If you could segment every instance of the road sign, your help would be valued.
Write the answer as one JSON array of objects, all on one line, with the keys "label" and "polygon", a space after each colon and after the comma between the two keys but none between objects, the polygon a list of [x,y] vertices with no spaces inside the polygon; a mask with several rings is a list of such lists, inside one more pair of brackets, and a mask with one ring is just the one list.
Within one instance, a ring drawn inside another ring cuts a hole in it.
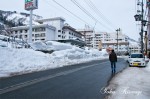
[{"label": "road sign", "polygon": [[25,10],[33,10],[38,8],[38,0],[25,0]]}]

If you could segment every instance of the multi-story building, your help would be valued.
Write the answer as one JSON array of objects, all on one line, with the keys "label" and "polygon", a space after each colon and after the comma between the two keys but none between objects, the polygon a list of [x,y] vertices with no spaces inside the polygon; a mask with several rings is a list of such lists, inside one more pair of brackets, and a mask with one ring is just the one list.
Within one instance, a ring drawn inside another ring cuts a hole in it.
[{"label": "multi-story building", "polygon": [[[33,42],[39,40],[44,41],[51,40],[55,40],[55,34],[56,28],[54,26],[46,25],[48,24],[44,24],[40,25],[34,25],[32,29],[32,40]],[[20,26],[18,27],[13,27],[12,29],[12,33],[13,37],[20,38],[26,41],[28,41],[28,37],[29,27],[27,26]]]},{"label": "multi-story building", "polygon": [[132,44],[129,45],[129,53],[140,53],[141,51],[140,45],[132,43]]},{"label": "multi-story building", "polygon": [[94,30],[88,27],[84,29],[78,29],[77,31],[81,33],[83,36],[83,38],[85,42],[87,47],[93,47],[93,43],[91,42],[95,39],[93,39],[94,35],[92,34],[94,34]]},{"label": "multi-story building", "polygon": [[[117,37],[117,33],[111,33],[101,32],[97,32],[96,34],[95,32],[94,47],[97,48],[99,47],[99,44],[103,44],[101,45],[102,47],[102,49],[106,49],[107,47],[111,47],[115,50],[119,52],[124,52],[128,51],[129,45],[128,38],[129,37],[121,33],[120,34],[119,32]],[[117,40],[118,38],[118,42],[117,44]]]},{"label": "multi-story building", "polygon": [[[45,41],[52,40],[60,41],[65,40],[71,40],[71,43],[73,40],[77,41],[81,41],[79,42],[75,42],[78,43],[82,42],[83,45],[85,45],[82,39],[83,35],[75,29],[67,24],[64,24],[65,21],[66,20],[60,17],[55,17],[57,18],[51,18],[47,19],[35,20],[41,24],[39,25],[34,25],[32,31],[32,40],[33,42],[39,40]],[[17,26],[19,27],[14,27],[12,28],[12,32],[13,36],[17,38],[21,38],[26,41],[28,41],[28,37],[29,27],[27,26]]]},{"label": "multi-story building", "polygon": [[[121,33],[118,33],[118,36],[117,35],[117,33],[113,33],[101,32],[96,32],[89,28],[87,28],[78,30],[80,32],[84,35],[86,44],[89,48],[90,47],[95,48],[100,50],[102,49],[106,49],[107,47],[111,47],[117,51],[117,47],[118,49],[118,51],[121,52],[123,51],[124,52],[128,51],[129,47],[129,43],[128,38],[129,40],[128,36],[125,35]],[[118,38],[118,42],[117,44],[117,39]],[[118,45],[118,48],[117,46]]]},{"label": "multi-story building", "polygon": [[80,32],[76,31],[77,30],[67,24],[65,24],[63,28],[62,28],[64,32],[63,34],[65,39],[76,39],[84,41],[83,40],[83,36]]},{"label": "multi-story building", "polygon": [[53,18],[49,18],[47,19],[35,20],[41,24],[47,24],[55,27],[56,28],[55,35],[55,40],[60,40],[64,39],[63,35],[64,31],[63,30],[65,19],[60,17],[57,17]]}]

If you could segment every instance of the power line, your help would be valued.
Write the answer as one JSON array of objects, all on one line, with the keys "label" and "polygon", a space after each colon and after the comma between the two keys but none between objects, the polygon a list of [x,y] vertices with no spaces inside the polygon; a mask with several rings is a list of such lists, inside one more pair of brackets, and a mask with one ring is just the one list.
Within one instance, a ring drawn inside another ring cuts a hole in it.
[{"label": "power line", "polygon": [[108,20],[110,19],[107,19],[104,15],[94,4],[91,0],[84,0],[87,5],[94,11],[97,15],[108,23],[109,26],[110,24],[113,28],[117,27]]},{"label": "power line", "polygon": [[107,27],[98,20],[93,16],[83,7],[76,1],[75,0],[71,0],[76,6],[86,14],[96,22],[97,22],[107,29],[111,30],[112,31],[111,29]]},{"label": "power line", "polygon": [[77,6],[85,13],[90,17],[96,22],[98,20],[96,19],[85,9],[76,1],[74,0],[70,0]]},{"label": "power line", "polygon": [[79,17],[70,11],[59,3],[54,0],[53,0],[55,3],[67,11],[73,15],[77,18],[84,22],[85,23],[86,23],[89,24],[83,20]]},{"label": "power line", "polygon": [[93,26],[91,25],[76,15],[70,11],[62,5],[56,1],[54,0],[52,1],[55,3],[65,10],[71,14],[75,17],[77,18],[84,23],[90,26]]}]

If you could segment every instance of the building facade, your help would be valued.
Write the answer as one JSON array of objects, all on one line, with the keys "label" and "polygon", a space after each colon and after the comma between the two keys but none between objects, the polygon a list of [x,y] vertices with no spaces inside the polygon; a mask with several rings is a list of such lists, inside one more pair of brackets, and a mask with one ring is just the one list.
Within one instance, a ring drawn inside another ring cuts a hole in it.
[{"label": "building facade", "polygon": [[[78,31],[80,32],[84,35],[85,41],[87,46],[93,48],[101,50],[110,47],[117,51],[122,52],[127,52],[129,49],[129,37],[121,33],[118,33],[118,43],[117,42],[117,33],[113,33],[101,32],[95,32],[93,29],[87,28],[83,29],[79,29]],[[118,45],[118,47],[116,46]],[[116,49],[118,48],[118,50]]]},{"label": "building facade", "polygon": [[82,40],[83,42],[83,37],[82,33],[81,33],[77,31],[75,31],[77,30],[72,27],[68,25],[70,24],[65,24],[63,28],[61,29],[65,32],[63,34],[65,39],[75,39]]},{"label": "building facade", "polygon": [[93,43],[91,42],[95,39],[93,39],[94,35],[94,30],[88,27],[89,28],[81,29],[76,30],[81,33],[83,35],[83,39],[85,42],[87,47],[93,47]]},{"label": "building facade", "polygon": [[55,40],[60,40],[64,39],[63,35],[64,31],[63,30],[65,19],[60,17],[57,17],[53,18],[49,18],[47,19],[35,20],[41,24],[47,24],[55,27],[56,28],[55,35]]},{"label": "building facade", "polygon": [[135,44],[131,44],[130,46],[129,44],[129,53],[140,53],[141,51],[140,45]]},{"label": "building facade", "polygon": [[[34,25],[32,29],[32,40],[33,42],[39,40],[44,41],[51,40],[55,40],[55,34],[56,28],[52,26],[45,24],[41,24],[43,25]],[[27,26],[20,26],[18,27],[13,27],[12,29],[12,33],[13,37],[23,39],[24,41],[28,41],[28,37],[29,27]]]},{"label": "building facade", "polygon": [[[120,34],[119,32],[117,37],[117,33],[113,33],[101,32],[97,32],[96,34],[95,32],[94,47],[97,48],[98,47],[100,43],[99,43],[100,41],[102,45],[102,49],[106,49],[107,47],[111,47],[112,48],[116,51],[120,52],[124,52],[128,51],[129,45],[128,36],[125,35],[121,33]],[[117,40],[118,38],[118,42],[117,44]]]},{"label": "building facade", "polygon": [[[83,42],[82,38],[83,36],[80,32],[76,31],[77,30],[67,24],[64,23],[65,21],[66,20],[60,17],[55,17],[57,18],[51,18],[47,19],[35,20],[41,24],[39,25],[33,25],[32,34],[32,40],[33,42],[39,40],[44,41],[53,40],[57,41],[62,40],[78,40]],[[13,27],[12,29],[12,33],[13,37],[20,38],[24,40],[24,41],[28,41],[29,29],[29,27],[27,26],[20,26],[16,27]],[[78,43],[80,43],[79,41]]]}]

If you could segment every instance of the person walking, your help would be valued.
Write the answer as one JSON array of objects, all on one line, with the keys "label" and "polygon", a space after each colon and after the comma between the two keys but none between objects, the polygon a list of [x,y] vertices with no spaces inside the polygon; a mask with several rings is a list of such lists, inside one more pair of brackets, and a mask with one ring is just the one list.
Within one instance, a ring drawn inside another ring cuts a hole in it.
[{"label": "person walking", "polygon": [[117,72],[116,71],[116,68],[117,56],[113,49],[112,48],[110,55],[109,54],[109,59],[111,63],[112,74],[113,73]]}]

